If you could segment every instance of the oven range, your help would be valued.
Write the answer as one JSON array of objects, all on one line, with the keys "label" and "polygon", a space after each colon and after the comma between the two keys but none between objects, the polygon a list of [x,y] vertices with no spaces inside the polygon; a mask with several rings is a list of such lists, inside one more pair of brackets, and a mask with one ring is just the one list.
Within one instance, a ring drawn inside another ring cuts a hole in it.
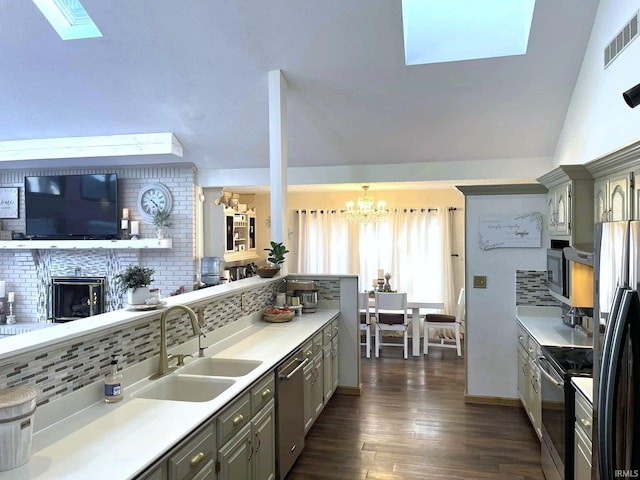
[{"label": "oven range", "polygon": [[593,349],[588,347],[541,346],[541,355],[538,360],[541,372],[542,422],[542,431],[541,454],[543,471],[547,480],[574,480],[574,461],[573,457],[574,443],[575,392],[571,384],[571,377],[578,376],[591,377],[593,370]]}]

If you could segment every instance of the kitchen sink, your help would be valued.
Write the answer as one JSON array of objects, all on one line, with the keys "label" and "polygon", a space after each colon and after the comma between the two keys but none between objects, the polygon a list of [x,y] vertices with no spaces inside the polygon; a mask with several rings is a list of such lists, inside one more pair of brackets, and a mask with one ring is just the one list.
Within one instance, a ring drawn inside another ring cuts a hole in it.
[{"label": "kitchen sink", "polygon": [[236,359],[209,357],[194,361],[181,368],[180,373],[182,374],[227,377],[240,377],[248,374],[263,363],[262,361],[252,360]]},{"label": "kitchen sink", "polygon": [[164,378],[156,380],[149,386],[137,393],[132,397],[151,399],[191,402],[204,402],[212,400],[221,394],[236,382],[231,379],[216,379],[208,378],[186,377],[179,375],[171,375]]}]

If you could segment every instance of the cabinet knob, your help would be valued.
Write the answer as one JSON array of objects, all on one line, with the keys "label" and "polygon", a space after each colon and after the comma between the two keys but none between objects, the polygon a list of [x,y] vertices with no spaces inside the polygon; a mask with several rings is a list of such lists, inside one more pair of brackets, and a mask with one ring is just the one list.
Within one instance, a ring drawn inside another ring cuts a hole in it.
[{"label": "cabinet knob", "polygon": [[267,388],[268,389],[265,389],[262,393],[262,398],[265,398],[271,394],[271,390]]},{"label": "cabinet knob", "polygon": [[580,418],[580,423],[586,428],[590,428],[591,425],[589,420],[584,418]]},{"label": "cabinet knob", "polygon": [[245,417],[241,414],[238,414],[233,420],[233,424],[234,426],[239,424],[243,422],[244,418]]}]

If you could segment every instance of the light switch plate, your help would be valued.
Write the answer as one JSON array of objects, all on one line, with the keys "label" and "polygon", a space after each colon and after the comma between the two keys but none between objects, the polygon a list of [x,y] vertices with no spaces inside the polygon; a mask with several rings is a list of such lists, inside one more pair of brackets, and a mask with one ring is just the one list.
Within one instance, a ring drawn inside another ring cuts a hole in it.
[{"label": "light switch plate", "polygon": [[242,310],[246,310],[247,308],[247,298],[246,293],[242,293],[241,296],[241,306]]},{"label": "light switch plate", "polygon": [[478,276],[474,275],[473,278],[473,288],[486,288],[486,276]]}]

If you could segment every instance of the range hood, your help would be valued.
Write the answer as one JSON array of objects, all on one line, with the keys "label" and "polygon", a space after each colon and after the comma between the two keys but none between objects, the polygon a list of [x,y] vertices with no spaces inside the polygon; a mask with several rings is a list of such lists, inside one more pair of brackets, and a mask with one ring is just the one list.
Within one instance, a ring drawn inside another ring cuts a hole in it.
[{"label": "range hood", "polygon": [[564,255],[567,260],[594,267],[593,258],[593,252],[589,252],[580,248],[576,246],[571,246],[569,247],[564,247],[563,250]]}]

